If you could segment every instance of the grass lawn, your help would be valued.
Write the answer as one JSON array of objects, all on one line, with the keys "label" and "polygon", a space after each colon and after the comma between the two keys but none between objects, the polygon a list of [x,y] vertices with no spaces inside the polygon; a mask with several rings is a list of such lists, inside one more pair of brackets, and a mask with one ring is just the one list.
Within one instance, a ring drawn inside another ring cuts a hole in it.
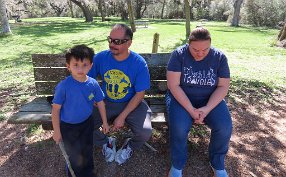
[{"label": "grass lawn", "polygon": [[[0,80],[1,84],[0,89],[0,120],[4,120],[14,110],[32,96],[36,94],[33,81],[33,72],[31,60],[31,54],[36,53],[62,53],[67,49],[76,44],[86,44],[94,48],[95,51],[99,51],[109,48],[106,39],[113,24],[121,21],[117,19],[107,22],[101,22],[97,17],[93,23],[84,23],[83,19],[61,18],[41,18],[37,19],[22,19],[23,23],[15,23],[11,21],[12,36],[0,36]],[[268,93],[273,93],[277,91],[286,92],[286,49],[274,47],[275,39],[278,33],[278,29],[256,28],[248,26],[243,26],[238,28],[230,27],[229,24],[220,22],[205,22],[204,24],[210,31],[212,35],[212,45],[224,51],[228,58],[232,76],[231,97],[237,97],[249,96],[250,91],[261,98],[271,99]],[[150,20],[150,24],[148,28],[139,28],[134,34],[134,38],[131,50],[141,53],[150,53],[152,49],[153,37],[154,33],[160,33],[159,52],[170,52],[180,45],[185,44],[185,29],[184,22]],[[200,24],[200,22],[191,22],[191,29]]]}]

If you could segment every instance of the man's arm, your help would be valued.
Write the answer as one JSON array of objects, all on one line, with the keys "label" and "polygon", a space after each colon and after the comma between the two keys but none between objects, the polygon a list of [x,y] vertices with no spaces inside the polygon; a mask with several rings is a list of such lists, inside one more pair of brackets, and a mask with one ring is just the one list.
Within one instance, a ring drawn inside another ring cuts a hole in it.
[{"label": "man's arm", "polygon": [[124,126],[125,119],[126,119],[130,112],[132,112],[142,101],[144,99],[145,91],[140,91],[142,92],[136,92],[136,93],[129,102],[125,108],[120,114],[114,121],[113,124],[113,129],[111,130],[115,131],[119,129]]}]

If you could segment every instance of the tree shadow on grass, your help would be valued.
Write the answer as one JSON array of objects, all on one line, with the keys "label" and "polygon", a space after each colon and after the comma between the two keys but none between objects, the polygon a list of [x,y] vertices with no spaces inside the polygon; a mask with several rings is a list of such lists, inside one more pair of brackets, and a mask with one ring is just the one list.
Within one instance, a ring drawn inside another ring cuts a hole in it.
[{"label": "tree shadow on grass", "polygon": [[51,22],[32,23],[28,23],[18,28],[17,27],[16,33],[23,36],[25,35],[33,37],[45,37],[68,33],[78,33],[78,32],[91,29],[91,27],[108,29],[112,27],[115,22],[101,23],[94,22],[90,23],[80,22],[70,22],[62,21],[56,22],[58,21],[55,21]]},{"label": "tree shadow on grass", "polygon": [[172,45],[170,45],[166,47],[160,49],[161,51],[166,52],[171,52],[176,49],[176,48],[185,44],[188,43],[188,39],[180,39],[179,41]]}]

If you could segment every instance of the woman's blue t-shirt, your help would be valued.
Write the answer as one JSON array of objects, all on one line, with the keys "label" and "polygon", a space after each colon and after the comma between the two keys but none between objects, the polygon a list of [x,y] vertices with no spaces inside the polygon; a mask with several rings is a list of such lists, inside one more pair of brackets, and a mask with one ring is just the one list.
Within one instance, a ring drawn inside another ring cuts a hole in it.
[{"label": "woman's blue t-shirt", "polygon": [[218,78],[230,78],[230,73],[228,64],[226,56],[220,51],[212,47],[210,49],[209,53],[204,59],[200,61],[196,61],[191,54],[189,50],[189,43],[178,48],[173,52],[169,61],[167,69],[168,71],[181,72],[180,85],[183,90],[189,97],[198,98],[209,98],[216,88],[218,83]]}]

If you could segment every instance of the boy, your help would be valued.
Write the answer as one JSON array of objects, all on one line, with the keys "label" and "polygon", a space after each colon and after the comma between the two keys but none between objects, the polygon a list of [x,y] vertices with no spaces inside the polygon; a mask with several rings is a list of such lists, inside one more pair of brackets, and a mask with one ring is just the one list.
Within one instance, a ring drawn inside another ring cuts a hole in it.
[{"label": "boy", "polygon": [[[105,106],[103,101],[104,95],[98,83],[95,79],[88,77],[87,74],[92,66],[92,61],[94,54],[94,50],[84,45],[77,45],[70,49],[66,54],[66,65],[71,74],[71,75],[59,83],[56,88],[52,108],[52,122],[54,131],[53,136],[54,141],[58,144],[62,140],[70,160],[72,169],[73,169],[77,177],[91,177],[95,176],[94,172],[93,153],[93,136],[94,124],[93,119],[91,116],[94,104],[97,103],[98,109],[99,109],[103,124],[103,132],[106,133],[109,131],[109,126],[107,122]],[[68,176],[72,176],[71,175],[68,171]]]}]

